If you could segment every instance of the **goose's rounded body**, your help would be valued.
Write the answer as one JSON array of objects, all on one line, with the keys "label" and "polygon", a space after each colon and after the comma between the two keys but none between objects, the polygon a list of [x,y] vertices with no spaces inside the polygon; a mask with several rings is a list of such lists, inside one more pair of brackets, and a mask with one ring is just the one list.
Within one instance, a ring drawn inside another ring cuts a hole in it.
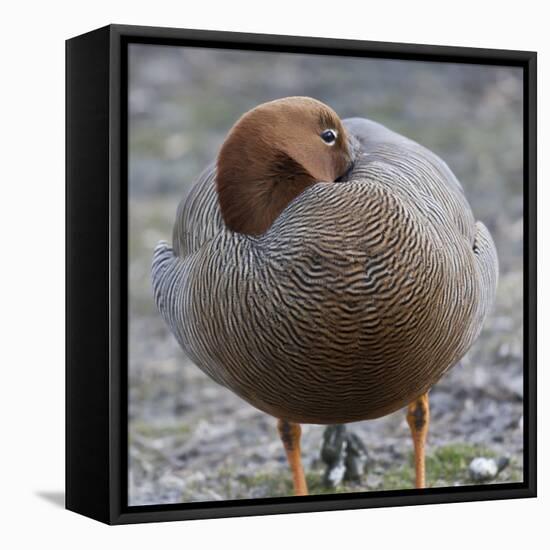
[{"label": "goose's rounded body", "polygon": [[354,168],[344,182],[312,184],[291,201],[267,231],[257,237],[228,230],[221,216],[216,185],[216,166],[212,166],[200,176],[189,196],[180,206],[174,228],[172,248],[163,242],[156,247],[153,263],[153,292],[159,310],[186,353],[204,372],[259,409],[287,421],[324,424],[349,422],[378,417],[395,411],[421,396],[466,353],[478,334],[494,297],[498,271],[495,247],[485,226],[475,220],[459,183],[444,162],[422,146],[364,118],[343,121],[357,149]]}]

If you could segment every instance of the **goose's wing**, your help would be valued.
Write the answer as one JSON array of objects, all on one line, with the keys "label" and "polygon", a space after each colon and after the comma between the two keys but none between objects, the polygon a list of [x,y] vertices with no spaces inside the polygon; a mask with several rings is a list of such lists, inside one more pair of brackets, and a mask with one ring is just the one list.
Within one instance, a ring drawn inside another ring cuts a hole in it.
[{"label": "goose's wing", "polygon": [[176,256],[183,258],[195,251],[221,231],[225,227],[220,213],[215,186],[216,170],[215,164],[212,164],[202,172],[195,182],[189,194],[179,204],[173,229],[173,251]]},{"label": "goose's wing", "polygon": [[426,218],[430,219],[437,227],[443,224],[446,230],[451,229],[457,239],[460,235],[464,236],[472,249],[480,282],[480,296],[478,302],[478,322],[476,326],[480,329],[483,321],[493,303],[498,280],[498,260],[496,248],[490,233],[484,224],[475,219],[462,187],[458,180],[444,161],[434,153],[414,141],[392,131],[380,124],[363,118],[351,118],[344,120],[344,124],[349,133],[353,135],[358,142],[360,152],[352,178],[370,177],[395,192],[407,197],[421,205]]},{"label": "goose's wing", "polygon": [[352,176],[355,178],[370,177],[376,180],[387,178],[390,174],[392,188],[396,191],[427,202],[434,201],[444,210],[451,222],[455,224],[461,234],[465,236],[469,243],[473,244],[476,232],[475,219],[462,187],[458,180],[445,162],[433,152],[414,141],[393,131],[378,123],[362,118],[351,118],[343,121],[347,130],[360,144],[360,150]]},{"label": "goose's wing", "polygon": [[405,143],[410,140],[399,134],[391,130],[379,123],[364,118],[354,117],[343,120],[344,127],[358,140],[360,147],[363,151],[369,151],[374,147],[383,143],[389,143],[400,144]]},{"label": "goose's wing", "polygon": [[225,227],[219,209],[215,186],[216,169],[213,163],[198,177],[189,193],[179,204],[173,229],[173,241],[171,246],[165,241],[160,241],[155,248],[152,261],[152,283],[154,300],[159,311],[184,349],[179,330],[179,326],[185,317],[181,302],[183,297],[187,295],[189,284],[189,275],[196,266],[202,247],[224,231]]}]

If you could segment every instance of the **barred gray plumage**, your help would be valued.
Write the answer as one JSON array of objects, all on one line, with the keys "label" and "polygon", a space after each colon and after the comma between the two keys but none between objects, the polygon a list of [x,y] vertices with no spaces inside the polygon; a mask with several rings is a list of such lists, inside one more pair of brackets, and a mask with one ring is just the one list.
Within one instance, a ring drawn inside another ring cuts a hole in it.
[{"label": "barred gray plumage", "polygon": [[491,236],[483,223],[476,222],[459,183],[445,163],[426,148],[365,118],[344,120],[347,131],[357,139],[359,149],[353,170],[346,182],[314,184],[292,201],[267,232],[256,238],[227,230],[220,216],[215,186],[215,166],[206,169],[179,208],[173,234],[173,249],[162,241],[155,249],[152,270],[154,295],[158,310],[189,357],[216,382],[226,386],[254,406],[278,418],[301,423],[342,423],[379,417],[403,407],[427,391],[440,377],[464,355],[477,337],[494,297],[498,273],[497,255]]}]

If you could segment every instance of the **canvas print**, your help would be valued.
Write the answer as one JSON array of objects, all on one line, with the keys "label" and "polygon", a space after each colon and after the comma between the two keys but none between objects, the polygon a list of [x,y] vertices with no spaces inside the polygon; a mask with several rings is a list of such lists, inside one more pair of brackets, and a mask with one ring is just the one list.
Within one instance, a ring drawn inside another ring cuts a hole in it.
[{"label": "canvas print", "polygon": [[514,67],[139,44],[128,45],[128,505],[133,506],[344,493],[425,490],[523,481],[523,71]]}]

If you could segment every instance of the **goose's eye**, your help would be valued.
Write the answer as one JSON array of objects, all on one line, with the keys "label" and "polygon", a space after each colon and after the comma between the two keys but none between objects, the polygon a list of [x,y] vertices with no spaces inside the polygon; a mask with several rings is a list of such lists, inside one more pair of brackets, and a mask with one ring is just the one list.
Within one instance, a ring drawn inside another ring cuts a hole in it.
[{"label": "goose's eye", "polygon": [[337,136],[338,135],[336,131],[332,129],[328,129],[323,131],[320,135],[321,139],[328,145],[332,146],[336,142]]}]

